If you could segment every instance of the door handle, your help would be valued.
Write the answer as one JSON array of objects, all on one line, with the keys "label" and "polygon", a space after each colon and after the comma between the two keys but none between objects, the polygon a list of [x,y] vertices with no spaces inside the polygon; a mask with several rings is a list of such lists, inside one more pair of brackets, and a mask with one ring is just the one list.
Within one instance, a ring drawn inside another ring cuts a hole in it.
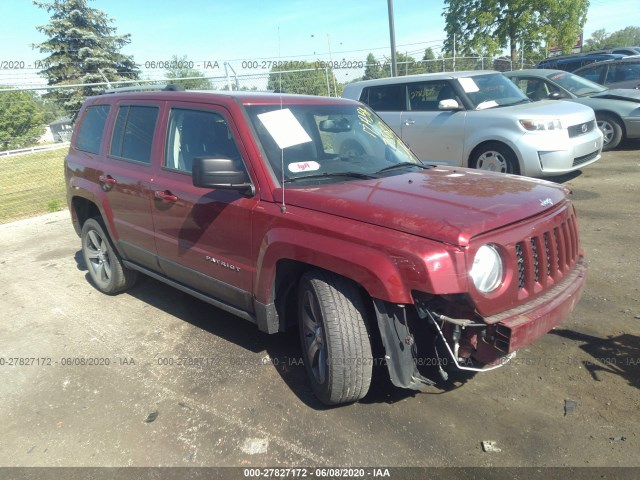
[{"label": "door handle", "polygon": [[110,190],[115,186],[117,182],[115,178],[114,178],[110,175],[106,174],[108,175],[102,174],[104,175],[100,175],[98,179],[102,189],[105,191],[109,191]]},{"label": "door handle", "polygon": [[404,125],[409,126],[415,124],[415,121],[411,119],[407,119],[404,121]]},{"label": "door handle", "polygon": [[154,194],[155,198],[161,200],[166,203],[173,203],[177,202],[178,198],[177,196],[172,194],[170,191],[166,190],[161,190],[163,191],[155,191]]}]

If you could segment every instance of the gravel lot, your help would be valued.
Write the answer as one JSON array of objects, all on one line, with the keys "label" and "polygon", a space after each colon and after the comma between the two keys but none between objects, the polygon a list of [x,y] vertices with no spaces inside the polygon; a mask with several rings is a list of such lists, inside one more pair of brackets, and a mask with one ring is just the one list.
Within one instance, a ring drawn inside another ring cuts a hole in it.
[{"label": "gravel lot", "polygon": [[[634,143],[608,154],[578,175],[557,179],[572,189],[590,269],[585,294],[571,317],[535,344],[520,351],[513,364],[486,374],[456,379],[454,383],[418,393],[395,389],[382,380],[361,403],[338,408],[324,408],[316,401],[306,383],[296,333],[267,336],[253,326],[149,278],[127,293],[109,298],[90,286],[67,211],[0,226],[0,356],[6,363],[0,366],[0,466],[474,466],[640,466],[640,213],[640,145]],[[211,365],[176,365],[180,358],[207,358]],[[8,358],[37,358],[36,365],[7,365]],[[67,365],[77,358],[97,359],[98,365]],[[494,441],[500,452],[483,452],[482,441]]]}]

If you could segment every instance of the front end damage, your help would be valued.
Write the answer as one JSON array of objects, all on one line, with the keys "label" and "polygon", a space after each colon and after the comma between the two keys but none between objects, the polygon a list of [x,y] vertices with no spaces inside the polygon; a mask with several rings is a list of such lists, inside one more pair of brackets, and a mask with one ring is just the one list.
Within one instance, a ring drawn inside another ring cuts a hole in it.
[{"label": "front end damage", "polygon": [[418,390],[426,386],[434,385],[438,376],[443,380],[448,380],[448,371],[457,370],[480,372],[492,370],[508,363],[518,349],[533,342],[553,328],[571,313],[580,298],[585,282],[587,267],[581,257],[570,272],[547,293],[529,302],[490,316],[481,316],[465,295],[438,297],[415,292],[413,305],[398,305],[374,299],[377,322],[385,354],[385,361],[393,384],[400,387]]}]

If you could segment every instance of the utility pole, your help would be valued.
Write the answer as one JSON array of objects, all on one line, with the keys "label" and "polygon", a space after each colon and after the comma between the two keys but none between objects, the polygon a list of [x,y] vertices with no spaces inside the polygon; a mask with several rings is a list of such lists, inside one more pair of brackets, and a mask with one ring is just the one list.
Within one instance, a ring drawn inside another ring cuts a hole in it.
[{"label": "utility pole", "polygon": [[387,0],[388,6],[389,28],[390,33],[391,55],[391,61],[392,63],[391,68],[392,72],[392,77],[397,77],[397,62],[396,53],[395,32],[393,12],[393,0]]}]

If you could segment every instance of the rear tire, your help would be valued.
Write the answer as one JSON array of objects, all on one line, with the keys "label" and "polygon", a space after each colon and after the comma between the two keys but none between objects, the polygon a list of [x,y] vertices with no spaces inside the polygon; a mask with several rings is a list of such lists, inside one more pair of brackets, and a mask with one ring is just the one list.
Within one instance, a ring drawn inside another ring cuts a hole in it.
[{"label": "rear tire", "polygon": [[83,257],[93,284],[102,292],[108,294],[114,294],[125,290],[133,286],[137,278],[137,272],[126,268],[123,264],[121,257],[115,249],[108,234],[101,220],[97,218],[87,219],[84,224],[81,233],[82,249]]},{"label": "rear tire", "polygon": [[598,127],[603,134],[603,151],[610,151],[617,147],[621,142],[623,135],[623,129],[619,119],[609,114],[604,113],[595,115]]},{"label": "rear tire", "polygon": [[518,163],[517,158],[511,149],[502,143],[493,141],[495,142],[488,142],[479,146],[472,152],[469,164],[471,168],[475,168],[480,170],[491,171],[510,174],[520,174],[520,169]]},{"label": "rear tire", "polygon": [[313,391],[319,400],[328,405],[333,405],[358,401],[367,394],[371,381],[373,361],[369,336],[365,320],[365,306],[361,293],[355,284],[349,280],[329,272],[314,270],[304,274],[300,283],[298,296],[299,322],[300,338],[305,366]]}]

